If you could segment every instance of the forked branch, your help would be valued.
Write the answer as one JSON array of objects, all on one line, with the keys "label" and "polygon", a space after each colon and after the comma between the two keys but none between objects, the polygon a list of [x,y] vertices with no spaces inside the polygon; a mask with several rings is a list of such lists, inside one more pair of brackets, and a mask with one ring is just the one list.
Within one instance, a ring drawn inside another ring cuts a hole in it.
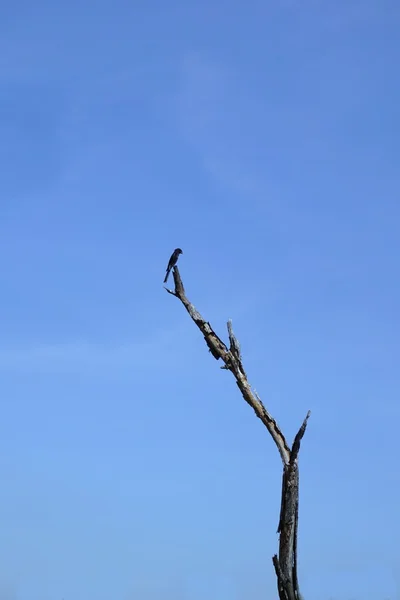
[{"label": "forked branch", "polygon": [[299,481],[297,460],[301,441],[305,432],[310,411],[307,414],[290,448],[281,430],[262,402],[256,391],[251,388],[243,365],[240,347],[239,343],[233,332],[231,320],[227,323],[229,342],[229,348],[221,339],[188,299],[186,295],[178,267],[174,265],[173,274],[175,290],[165,288],[167,292],[178,298],[182,303],[192,319],[202,333],[210,352],[216,360],[222,360],[224,364],[221,368],[229,370],[233,375],[245,401],[251,406],[257,416],[264,424],[274,441],[280,454],[283,466],[281,509],[278,530],[280,535],[279,556],[275,555],[273,560],[278,582],[278,588],[280,600],[301,600],[297,577],[297,537]]}]

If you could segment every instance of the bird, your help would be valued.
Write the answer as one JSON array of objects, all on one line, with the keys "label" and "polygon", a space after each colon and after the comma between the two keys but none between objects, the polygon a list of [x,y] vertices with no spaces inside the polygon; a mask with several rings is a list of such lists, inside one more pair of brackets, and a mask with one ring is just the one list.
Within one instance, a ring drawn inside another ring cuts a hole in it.
[{"label": "bird", "polygon": [[164,283],[166,283],[168,279],[171,270],[176,264],[178,260],[180,254],[184,253],[183,252],[180,248],[176,248],[170,257],[166,271],[166,275],[164,281]]}]

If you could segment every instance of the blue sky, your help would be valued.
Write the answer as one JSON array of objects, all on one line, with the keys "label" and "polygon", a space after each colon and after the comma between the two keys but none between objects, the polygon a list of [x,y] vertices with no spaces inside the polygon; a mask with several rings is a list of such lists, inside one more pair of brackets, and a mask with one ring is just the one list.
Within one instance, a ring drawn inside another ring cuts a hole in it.
[{"label": "blue sky", "polygon": [[394,0],[298,0],[233,2],[135,1],[16,2],[0,6],[0,265],[1,269],[0,418],[0,600],[237,600],[277,598],[271,558],[277,547],[281,468],[277,449],[239,394],[229,374],[220,370],[182,306],[162,289],[162,279],[170,253],[177,245],[184,249],[179,263],[189,298],[222,335],[229,317],[241,342],[248,376],[290,441],[309,408],[313,412],[300,454],[301,482],[299,548],[300,581],[305,600],[392,600],[400,598],[398,423],[400,415],[399,325],[400,129],[400,4]]}]

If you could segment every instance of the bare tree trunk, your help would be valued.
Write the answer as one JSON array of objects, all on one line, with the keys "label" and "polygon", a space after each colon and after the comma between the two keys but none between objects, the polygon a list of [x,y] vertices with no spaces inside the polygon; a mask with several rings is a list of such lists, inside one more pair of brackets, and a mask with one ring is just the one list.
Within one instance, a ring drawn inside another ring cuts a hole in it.
[{"label": "bare tree trunk", "polygon": [[229,349],[200,314],[186,296],[178,267],[174,266],[173,271],[175,290],[165,289],[180,300],[203,335],[209,350],[216,360],[220,359],[225,363],[221,368],[230,371],[233,375],[245,401],[252,407],[256,415],[264,424],[274,441],[280,454],[283,465],[283,470],[281,504],[278,532],[280,536],[278,555],[274,555],[273,562],[277,578],[277,583],[280,600],[301,600],[297,572],[297,542],[298,520],[299,486],[298,456],[301,440],[305,432],[310,412],[309,410],[290,448],[284,436],[276,422],[266,409],[256,391],[252,389],[249,383],[243,366],[239,343],[233,332],[231,320],[227,324],[230,344]]}]

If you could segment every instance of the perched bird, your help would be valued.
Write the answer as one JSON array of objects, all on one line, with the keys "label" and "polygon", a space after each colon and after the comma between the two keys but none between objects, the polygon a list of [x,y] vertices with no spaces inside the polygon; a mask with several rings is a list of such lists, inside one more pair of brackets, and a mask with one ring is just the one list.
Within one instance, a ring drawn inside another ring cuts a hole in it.
[{"label": "perched bird", "polygon": [[176,248],[172,254],[169,260],[168,267],[167,265],[165,280],[164,278],[164,283],[166,283],[168,279],[171,270],[176,264],[178,260],[179,256],[179,255],[183,253],[181,249],[180,248]]}]

